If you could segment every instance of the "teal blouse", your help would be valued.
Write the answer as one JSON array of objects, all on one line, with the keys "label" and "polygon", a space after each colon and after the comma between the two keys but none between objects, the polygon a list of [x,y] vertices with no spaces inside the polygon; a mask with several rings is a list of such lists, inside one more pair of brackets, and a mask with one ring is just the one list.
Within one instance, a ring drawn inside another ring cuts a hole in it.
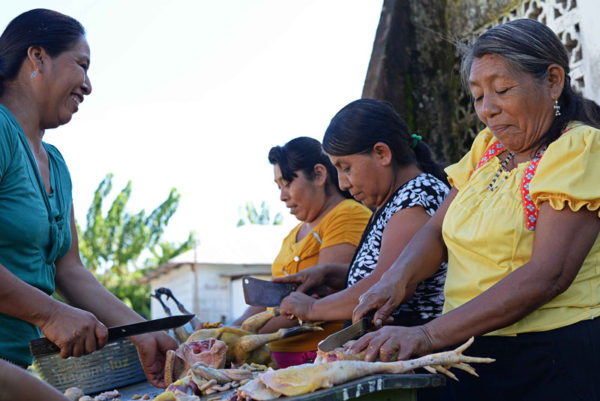
[{"label": "teal blouse", "polygon": [[[69,172],[65,162],[58,150],[50,144],[42,143],[49,157],[50,177],[52,192],[49,196],[45,190],[38,168],[23,131],[13,116],[4,106],[0,105],[0,264],[22,280],[50,295],[54,292],[55,284],[56,260],[67,253],[71,244],[70,219],[72,200],[72,186]],[[22,365],[29,365],[32,361],[28,346],[30,340],[41,336],[40,329],[29,323],[4,314],[0,313],[0,357],[4,358]]]}]

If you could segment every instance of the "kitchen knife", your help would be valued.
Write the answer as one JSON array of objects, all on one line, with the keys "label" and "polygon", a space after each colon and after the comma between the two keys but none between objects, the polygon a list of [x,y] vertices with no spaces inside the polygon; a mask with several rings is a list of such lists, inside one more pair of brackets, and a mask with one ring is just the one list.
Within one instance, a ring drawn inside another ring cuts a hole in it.
[{"label": "kitchen knife", "polygon": [[[156,331],[165,330],[181,326],[190,321],[196,315],[191,314],[187,315],[180,315],[147,321],[121,326],[113,327],[108,329],[108,342],[112,342],[127,337]],[[60,348],[46,338],[40,338],[30,341],[30,351],[33,357],[60,352]]]},{"label": "kitchen knife", "polygon": [[373,320],[375,311],[370,311],[357,322],[330,335],[318,343],[318,349],[322,351],[328,352],[340,347],[350,340],[354,340],[360,337],[374,327]]},{"label": "kitchen knife", "polygon": [[275,307],[280,305],[282,300],[292,292],[295,291],[298,286],[297,284],[289,283],[280,283],[264,280],[257,279],[246,275],[242,280],[245,302],[249,305],[269,307]]}]

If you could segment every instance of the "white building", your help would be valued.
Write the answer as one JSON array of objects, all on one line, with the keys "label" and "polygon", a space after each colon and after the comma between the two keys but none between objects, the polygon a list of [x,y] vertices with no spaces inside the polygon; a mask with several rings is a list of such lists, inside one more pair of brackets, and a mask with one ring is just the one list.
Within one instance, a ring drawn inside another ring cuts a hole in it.
[{"label": "white building", "polygon": [[[271,264],[279,251],[283,240],[290,230],[290,226],[245,225],[230,230],[224,234],[200,239],[200,243],[196,248],[178,256],[145,275],[142,282],[150,284],[152,293],[158,287],[168,287],[177,299],[190,311],[194,312],[202,321],[214,322],[219,321],[229,321],[241,315],[247,306],[244,301],[241,281],[241,277],[248,275],[269,280]],[[165,313],[157,300],[151,299],[151,318],[165,317]],[[176,314],[180,313],[172,301],[166,301],[167,306]]]}]

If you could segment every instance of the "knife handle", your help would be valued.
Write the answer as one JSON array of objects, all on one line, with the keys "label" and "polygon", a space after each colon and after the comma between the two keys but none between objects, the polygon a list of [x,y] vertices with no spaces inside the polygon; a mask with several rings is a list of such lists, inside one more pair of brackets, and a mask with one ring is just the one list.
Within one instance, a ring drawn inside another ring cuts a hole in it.
[{"label": "knife handle", "polygon": [[376,309],[371,309],[373,310],[368,311],[363,317],[365,325],[365,330],[370,330],[374,328],[375,326],[374,322],[374,318],[376,311]]},{"label": "knife handle", "polygon": [[29,344],[31,355],[35,357],[38,356],[60,352],[60,348],[52,342],[46,338],[36,338],[38,339],[31,340]]}]

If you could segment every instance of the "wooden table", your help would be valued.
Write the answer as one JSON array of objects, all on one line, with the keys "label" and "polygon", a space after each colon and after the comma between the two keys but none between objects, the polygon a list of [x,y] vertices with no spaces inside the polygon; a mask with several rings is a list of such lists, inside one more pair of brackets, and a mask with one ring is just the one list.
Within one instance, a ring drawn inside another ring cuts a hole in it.
[{"label": "wooden table", "polygon": [[[417,401],[417,389],[422,388],[444,386],[446,382],[446,377],[438,374],[404,374],[394,375],[386,374],[380,375],[368,376],[327,389],[323,389],[310,393],[293,397],[279,398],[288,401],[344,401],[357,398],[361,401]],[[146,394],[153,398],[163,391],[154,387],[145,381],[118,389],[122,394],[121,400],[130,401],[135,393],[142,396]],[[227,391],[220,394],[222,400],[227,399],[233,391]],[[217,394],[200,398],[203,401],[214,400]]]}]

